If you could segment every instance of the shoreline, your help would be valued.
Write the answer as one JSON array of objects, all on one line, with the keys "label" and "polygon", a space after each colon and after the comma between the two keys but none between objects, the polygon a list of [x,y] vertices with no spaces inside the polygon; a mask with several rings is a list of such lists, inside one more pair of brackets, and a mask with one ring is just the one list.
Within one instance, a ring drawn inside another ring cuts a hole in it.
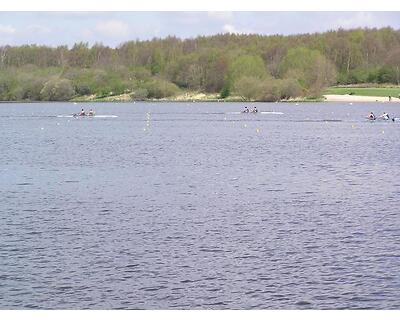
[{"label": "shoreline", "polygon": [[313,99],[301,98],[286,100],[282,100],[273,102],[267,101],[245,101],[237,97],[233,97],[225,99],[209,98],[203,96],[202,98],[191,98],[187,99],[175,98],[150,99],[142,100],[135,100],[121,99],[120,96],[110,96],[105,99],[101,98],[97,99],[88,99],[84,97],[77,97],[70,100],[62,101],[29,101],[25,100],[19,101],[0,101],[0,104],[13,103],[49,103],[60,102],[77,104],[78,103],[227,103],[225,102],[232,103],[297,103],[331,102],[362,103],[369,103],[373,102],[388,103],[400,103],[400,98],[392,97],[390,102],[388,97],[376,96],[344,95],[338,95],[328,94],[319,99]]}]

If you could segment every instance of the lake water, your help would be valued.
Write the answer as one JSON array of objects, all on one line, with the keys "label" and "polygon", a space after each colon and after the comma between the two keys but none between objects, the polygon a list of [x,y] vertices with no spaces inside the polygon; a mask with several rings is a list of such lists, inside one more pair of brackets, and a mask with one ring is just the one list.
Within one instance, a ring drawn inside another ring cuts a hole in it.
[{"label": "lake water", "polygon": [[[259,111],[275,111],[268,114],[233,114],[244,107],[239,103],[168,103],[96,104],[49,103],[45,104],[0,104],[0,309],[117,309],[354,309],[400,309],[400,122],[369,122],[363,119],[370,111],[400,115],[400,105],[384,103],[358,104],[339,103],[257,104]],[[55,117],[78,112],[82,106],[86,109],[93,105],[98,114],[119,116],[115,118],[76,119]]]}]

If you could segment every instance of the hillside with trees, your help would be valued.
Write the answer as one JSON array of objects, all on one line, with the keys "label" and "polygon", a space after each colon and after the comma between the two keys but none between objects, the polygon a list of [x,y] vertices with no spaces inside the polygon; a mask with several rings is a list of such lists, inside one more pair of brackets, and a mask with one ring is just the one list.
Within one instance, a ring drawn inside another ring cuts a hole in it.
[{"label": "hillside with trees", "polygon": [[338,30],[321,33],[286,36],[278,35],[267,36],[257,35],[222,34],[191,39],[181,39],[174,37],[144,41],[129,41],[113,49],[98,43],[90,47],[87,43],[77,43],[71,48],[64,46],[54,47],[27,45],[15,47],[7,46],[0,47],[0,101],[65,101],[81,96],[94,96],[98,98],[124,94],[133,100],[157,99],[176,96],[185,92],[213,93],[222,98],[237,96],[245,100],[274,101],[299,97],[319,97],[326,87],[337,84],[341,85],[371,83],[400,85],[400,31],[389,28],[373,29]]}]

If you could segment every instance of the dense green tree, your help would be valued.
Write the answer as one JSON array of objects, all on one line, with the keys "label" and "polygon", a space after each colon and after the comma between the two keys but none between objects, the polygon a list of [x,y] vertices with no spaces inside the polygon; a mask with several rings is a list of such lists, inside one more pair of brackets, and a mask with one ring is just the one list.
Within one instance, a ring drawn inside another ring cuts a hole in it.
[{"label": "dense green tree", "polygon": [[252,77],[259,79],[265,79],[267,76],[267,71],[264,62],[260,56],[247,55],[243,55],[236,58],[232,63],[228,71],[228,76],[229,80],[233,83],[240,78],[245,76]]},{"label": "dense green tree", "polygon": [[75,92],[71,81],[66,79],[52,79],[45,83],[43,88],[40,93],[41,99],[47,101],[66,101],[70,99],[74,96]]},{"label": "dense green tree", "polygon": [[153,75],[157,75],[160,74],[164,67],[164,60],[163,58],[160,50],[155,50],[152,55],[151,60],[151,72]]},{"label": "dense green tree", "polygon": [[[40,93],[50,79],[68,79],[77,95],[94,94],[101,97],[116,94],[138,92],[138,96],[165,96],[165,92],[149,88],[149,84],[153,83],[158,89],[166,87],[168,92],[178,92],[177,87],[186,90],[215,93],[220,93],[223,98],[240,91],[247,97],[260,95],[250,92],[261,90],[255,79],[266,88],[261,96],[271,99],[284,99],[295,94],[310,96],[318,96],[324,87],[335,83],[342,84],[350,84],[370,82],[400,84],[400,31],[390,28],[360,29],[331,31],[323,33],[305,34],[286,36],[279,35],[265,36],[260,35],[220,34],[212,36],[203,36],[192,39],[180,39],[175,37],[159,38],[143,41],[129,41],[115,48],[111,48],[100,43],[90,46],[86,43],[76,43],[71,49],[66,46],[52,47],[34,45],[12,46],[0,46],[0,100],[15,100],[24,99],[33,100],[42,99]],[[244,88],[244,83],[252,81],[254,88]]]},{"label": "dense green tree", "polygon": [[162,79],[155,78],[143,84],[143,88],[147,90],[149,98],[153,98],[158,99],[164,98],[172,96],[176,94],[180,91],[178,87],[174,84],[169,82]]},{"label": "dense green tree", "polygon": [[310,96],[318,96],[324,87],[335,82],[336,78],[336,70],[332,63],[327,59],[317,50],[310,49],[303,47],[290,49],[280,65],[280,75],[286,78],[296,79],[302,87],[305,93]]},{"label": "dense green tree", "polygon": [[133,90],[133,91],[130,95],[132,99],[132,100],[139,101],[146,100],[144,99],[148,98],[149,94],[148,90],[144,88],[137,88]]},{"label": "dense green tree", "polygon": [[234,82],[234,91],[235,95],[241,96],[244,100],[249,100],[247,101],[256,100],[261,100],[264,94],[263,81],[256,77],[252,76],[244,76]]},{"label": "dense green tree", "polygon": [[294,79],[284,79],[280,80],[277,81],[280,81],[280,99],[285,99],[296,98],[302,96],[302,89],[298,81]]},{"label": "dense green tree", "polygon": [[395,76],[393,80],[390,82],[394,82],[398,85],[400,85],[400,46],[399,48],[395,48],[391,50],[388,54],[385,63],[386,61],[386,65],[390,66],[394,71]]},{"label": "dense green tree", "polygon": [[68,53],[68,62],[69,66],[76,67],[80,67],[82,68],[89,67],[93,64],[95,59],[94,55],[94,51],[90,49],[88,43],[84,43],[83,42],[79,43],[76,43]]}]

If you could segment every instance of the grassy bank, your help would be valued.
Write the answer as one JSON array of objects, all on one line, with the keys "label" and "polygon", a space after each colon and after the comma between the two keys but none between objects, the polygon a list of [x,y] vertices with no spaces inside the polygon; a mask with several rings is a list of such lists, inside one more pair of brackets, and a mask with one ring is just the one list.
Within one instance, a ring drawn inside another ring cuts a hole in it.
[{"label": "grassy bank", "polygon": [[325,90],[324,94],[333,95],[351,95],[366,96],[387,97],[389,96],[398,98],[400,95],[400,87],[355,87],[347,86],[345,87],[331,87]]}]

